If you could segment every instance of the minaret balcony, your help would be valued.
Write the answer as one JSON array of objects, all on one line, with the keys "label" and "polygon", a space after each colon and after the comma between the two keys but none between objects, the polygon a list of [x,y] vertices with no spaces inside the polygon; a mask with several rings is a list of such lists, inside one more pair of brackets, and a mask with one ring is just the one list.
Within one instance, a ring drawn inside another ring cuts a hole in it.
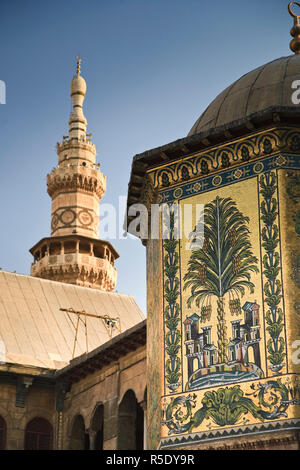
[{"label": "minaret balcony", "polygon": [[111,291],[115,288],[117,279],[117,271],[114,265],[114,261],[120,256],[109,242],[101,240],[97,240],[79,235],[73,236],[64,236],[52,237],[43,239],[30,250],[34,257],[34,261],[31,266],[31,276],[49,279],[107,291]]},{"label": "minaret balcony", "polygon": [[[106,259],[101,259],[90,256],[77,253],[70,254],[46,256],[37,262],[31,264],[31,276],[45,278],[60,281],[64,280],[67,282],[87,287],[98,288],[109,291],[115,289],[117,278],[117,269]],[[93,278],[99,278],[99,282],[90,282],[88,279],[92,274]]]},{"label": "minaret balcony", "polygon": [[57,142],[56,146],[57,150],[58,153],[64,151],[69,150],[70,148],[74,149],[78,148],[87,150],[95,155],[96,155],[96,147],[92,142],[90,139],[82,140],[83,139],[73,138],[71,139],[69,138],[66,139],[61,142]]}]

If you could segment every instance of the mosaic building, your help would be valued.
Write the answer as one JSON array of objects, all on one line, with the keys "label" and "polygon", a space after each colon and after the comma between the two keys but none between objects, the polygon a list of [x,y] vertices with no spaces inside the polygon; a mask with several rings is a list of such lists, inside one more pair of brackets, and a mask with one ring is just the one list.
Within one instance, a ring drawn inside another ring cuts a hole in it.
[{"label": "mosaic building", "polygon": [[[133,160],[128,195],[128,207],[138,202],[147,206],[149,215],[148,236],[141,235],[147,248],[147,327],[148,389],[148,425],[149,447],[162,449],[253,448],[298,448],[300,417],[300,285],[299,281],[300,151],[299,105],[293,94],[300,76],[300,30],[299,19],[288,5],[294,20],[291,45],[292,55],[274,60],[244,75],[223,91],[200,116],[186,137],[135,156]],[[153,225],[153,204],[160,204],[160,237],[151,236]],[[128,232],[131,226],[132,217],[128,222]]]}]

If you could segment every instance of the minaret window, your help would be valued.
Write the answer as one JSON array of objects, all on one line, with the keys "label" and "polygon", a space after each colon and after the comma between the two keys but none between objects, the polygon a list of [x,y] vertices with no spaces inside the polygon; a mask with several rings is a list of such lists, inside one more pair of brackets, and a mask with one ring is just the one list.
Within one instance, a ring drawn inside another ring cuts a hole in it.
[{"label": "minaret window", "polygon": [[59,255],[61,251],[61,244],[59,243],[53,243],[51,244],[50,245],[50,255]]},{"label": "minaret window", "polygon": [[41,256],[44,257],[46,255],[47,251],[47,246],[43,246],[42,249]]},{"label": "minaret window", "polygon": [[89,256],[90,252],[90,244],[86,242],[80,242],[79,251],[79,252],[83,254],[88,254]]},{"label": "minaret window", "polygon": [[65,254],[71,253],[75,253],[76,251],[76,242],[74,241],[65,241],[64,246],[64,250]]},{"label": "minaret window", "polygon": [[102,247],[94,247],[94,256],[98,258],[104,259],[104,248]]}]

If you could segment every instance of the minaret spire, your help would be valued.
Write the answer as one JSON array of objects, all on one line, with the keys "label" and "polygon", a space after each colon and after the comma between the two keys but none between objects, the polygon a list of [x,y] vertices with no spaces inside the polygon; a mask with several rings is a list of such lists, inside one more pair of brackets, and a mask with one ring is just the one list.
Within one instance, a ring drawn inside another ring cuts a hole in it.
[{"label": "minaret spire", "polygon": [[76,57],[77,63],[77,69],[76,67],[77,76],[81,75],[80,74],[80,70],[81,64],[82,59],[78,56]]},{"label": "minaret spire", "polygon": [[72,80],[70,88],[71,92],[71,96],[73,104],[73,109],[69,121],[69,138],[77,138],[82,141],[86,140],[87,121],[83,113],[83,102],[85,98],[86,92],[87,87],[84,78],[80,75],[81,69],[81,57],[76,57],[77,62],[76,73]]}]

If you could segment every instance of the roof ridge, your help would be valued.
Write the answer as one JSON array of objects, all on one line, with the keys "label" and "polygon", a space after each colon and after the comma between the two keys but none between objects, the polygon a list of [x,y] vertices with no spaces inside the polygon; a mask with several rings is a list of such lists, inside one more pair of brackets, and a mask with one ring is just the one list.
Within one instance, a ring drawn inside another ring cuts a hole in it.
[{"label": "roof ridge", "polygon": [[102,294],[115,295],[113,296],[119,295],[125,297],[129,297],[135,299],[134,295],[114,291],[112,292],[108,292],[103,290],[72,284],[66,282],[58,281],[31,276],[30,274],[26,274],[13,272],[4,270],[2,269],[0,273],[16,276],[24,277],[38,281],[45,282],[49,282],[52,284],[60,285],[69,286],[76,288],[87,290],[90,292],[97,292]]}]

